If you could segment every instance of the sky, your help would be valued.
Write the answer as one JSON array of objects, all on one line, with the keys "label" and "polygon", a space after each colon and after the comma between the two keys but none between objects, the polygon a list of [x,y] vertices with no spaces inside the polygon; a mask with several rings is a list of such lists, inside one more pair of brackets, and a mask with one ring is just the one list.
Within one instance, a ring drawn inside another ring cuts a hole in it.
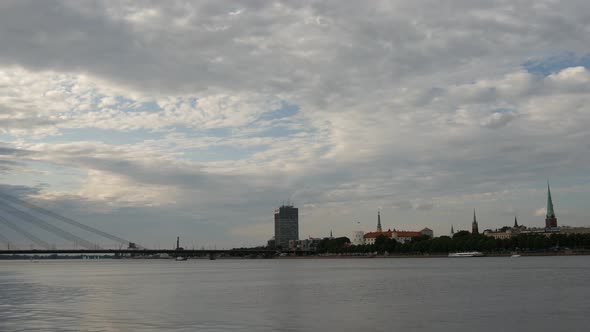
[{"label": "sky", "polygon": [[0,189],[92,226],[151,247],[171,247],[179,234],[187,247],[224,247],[264,245],[273,235],[273,212],[280,204],[291,203],[300,209],[300,237],[350,236],[354,230],[374,231],[379,210],[384,228],[414,230],[430,227],[438,235],[469,228],[475,207],[480,230],[512,225],[515,215],[524,226],[544,226],[547,180],[550,184],[559,225],[590,226],[590,130],[590,1],[523,1],[284,1],[9,1],[0,2]]}]

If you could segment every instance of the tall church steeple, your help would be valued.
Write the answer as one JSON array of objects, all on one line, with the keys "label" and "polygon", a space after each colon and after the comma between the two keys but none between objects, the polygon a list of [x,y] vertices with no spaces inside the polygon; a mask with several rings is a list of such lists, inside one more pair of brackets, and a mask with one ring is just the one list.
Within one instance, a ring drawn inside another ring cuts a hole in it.
[{"label": "tall church steeple", "polygon": [[519,227],[517,220],[517,217],[515,216],[514,222],[514,226],[512,227],[517,228]]},{"label": "tall church steeple", "polygon": [[476,219],[475,208],[473,214],[472,230],[472,234],[479,234],[478,228],[478,224]]},{"label": "tall church steeple", "polygon": [[554,211],[554,209],[551,195],[549,183],[548,184],[547,201],[546,228],[553,228],[557,227],[557,220]]},{"label": "tall church steeple", "polygon": [[377,231],[378,233],[382,233],[382,228],[381,224],[380,211],[378,211],[378,216]]},{"label": "tall church steeple", "polygon": [[455,232],[454,233],[454,228],[452,224],[451,227],[451,238],[453,236]]}]

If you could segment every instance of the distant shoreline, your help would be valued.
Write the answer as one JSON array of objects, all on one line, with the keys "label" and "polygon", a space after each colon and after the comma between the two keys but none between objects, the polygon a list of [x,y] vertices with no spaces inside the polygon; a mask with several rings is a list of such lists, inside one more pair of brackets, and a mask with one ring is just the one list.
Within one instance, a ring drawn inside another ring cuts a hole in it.
[{"label": "distant shoreline", "polygon": [[[429,258],[449,258],[448,254],[441,253],[441,254],[415,254],[377,255],[337,255],[339,254],[323,255],[292,256],[252,257],[228,256],[217,257],[217,259],[226,260],[266,259],[284,259],[288,260],[299,259],[368,259],[375,258],[388,259]],[[26,257],[22,256],[18,257],[4,257],[0,256],[0,261],[30,261],[73,260],[82,260],[86,261],[101,260],[111,260],[115,261],[122,260],[173,260],[170,258],[150,258],[146,257],[138,258],[115,258],[111,257],[83,258],[64,255],[56,257]],[[590,250],[586,251],[560,252],[523,252],[517,253],[522,257],[539,257],[562,256],[590,256]],[[501,254],[497,253],[489,253],[479,257],[464,257],[468,258],[503,257],[511,258],[512,253]],[[208,257],[189,257],[189,260],[208,260]]]},{"label": "distant shoreline", "polygon": [[[296,256],[274,257],[277,259],[335,259],[356,258],[360,259],[383,258],[449,258],[448,254],[437,254],[415,255],[407,254],[409,255],[387,255],[365,256],[341,255],[308,256]],[[586,256],[590,255],[590,251],[583,252],[566,253],[562,252],[554,253],[518,253],[522,257],[537,257],[560,256]],[[512,254],[485,254],[485,256],[477,257],[465,257],[468,258],[502,257],[511,257]]]}]

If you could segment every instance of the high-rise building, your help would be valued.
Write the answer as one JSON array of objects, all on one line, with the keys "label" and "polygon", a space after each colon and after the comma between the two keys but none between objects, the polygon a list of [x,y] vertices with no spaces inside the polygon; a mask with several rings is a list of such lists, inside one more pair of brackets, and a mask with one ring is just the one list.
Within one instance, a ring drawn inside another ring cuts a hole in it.
[{"label": "high-rise building", "polygon": [[547,205],[546,223],[545,227],[548,228],[556,228],[557,226],[557,220],[554,211],[550,188],[549,184],[548,184]]},{"label": "high-rise building", "polygon": [[291,205],[284,205],[275,211],[274,217],[275,221],[275,245],[284,249],[288,249],[290,240],[299,240],[298,225],[298,209]]},{"label": "high-rise building", "polygon": [[475,208],[474,211],[473,215],[472,230],[472,234],[479,234],[478,228],[478,224],[476,219]]}]

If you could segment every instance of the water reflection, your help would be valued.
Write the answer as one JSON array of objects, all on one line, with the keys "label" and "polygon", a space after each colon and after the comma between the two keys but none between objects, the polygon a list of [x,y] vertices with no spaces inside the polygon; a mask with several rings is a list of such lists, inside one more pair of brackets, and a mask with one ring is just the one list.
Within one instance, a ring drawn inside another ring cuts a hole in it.
[{"label": "water reflection", "polygon": [[389,331],[393,329],[421,331],[497,331],[500,316],[503,331],[532,330],[584,330],[590,305],[585,296],[589,291],[585,280],[590,270],[590,259],[585,257],[548,257],[513,260],[491,258],[468,260],[428,259],[254,260],[205,260],[181,262],[161,261],[43,262],[36,264],[28,262],[0,262],[0,331],[298,331],[331,330],[348,331]]}]

